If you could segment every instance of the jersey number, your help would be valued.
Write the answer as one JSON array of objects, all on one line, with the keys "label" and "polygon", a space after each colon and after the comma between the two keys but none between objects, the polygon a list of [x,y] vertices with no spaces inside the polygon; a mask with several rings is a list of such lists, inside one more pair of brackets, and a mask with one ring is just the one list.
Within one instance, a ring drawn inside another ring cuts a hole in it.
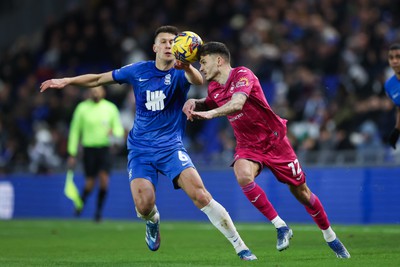
[{"label": "jersey number", "polygon": [[187,166],[185,165],[189,164],[189,159],[187,155],[181,151],[178,151],[178,157],[181,162],[182,162],[182,166]]},{"label": "jersey number", "polygon": [[288,164],[288,167],[290,167],[292,171],[293,177],[294,177],[298,175],[302,172],[298,159],[295,159],[294,161]]}]

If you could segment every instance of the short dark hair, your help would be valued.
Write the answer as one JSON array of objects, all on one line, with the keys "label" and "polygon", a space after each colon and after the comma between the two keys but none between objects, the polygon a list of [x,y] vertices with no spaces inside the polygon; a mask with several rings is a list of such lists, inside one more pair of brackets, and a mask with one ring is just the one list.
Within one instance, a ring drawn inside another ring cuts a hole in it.
[{"label": "short dark hair", "polygon": [[155,33],[154,34],[154,39],[161,33],[168,33],[176,35],[178,35],[179,31],[179,29],[177,27],[169,25],[165,25],[156,29]]},{"label": "short dark hair", "polygon": [[389,50],[389,51],[394,50],[400,50],[400,43],[394,43],[390,45]]},{"label": "short dark hair", "polygon": [[201,49],[200,47],[199,55],[202,56],[213,54],[217,54],[221,56],[228,62],[230,62],[230,52],[226,45],[220,42],[216,42],[212,41],[214,42],[208,42],[202,45]]}]

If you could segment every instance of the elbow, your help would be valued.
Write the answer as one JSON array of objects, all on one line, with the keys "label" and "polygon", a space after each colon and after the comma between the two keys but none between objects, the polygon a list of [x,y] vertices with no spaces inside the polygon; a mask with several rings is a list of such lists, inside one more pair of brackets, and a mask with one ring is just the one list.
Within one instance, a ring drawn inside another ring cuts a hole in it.
[{"label": "elbow", "polygon": [[235,103],[232,107],[232,108],[234,112],[238,112],[242,110],[243,108],[243,104],[241,103]]}]

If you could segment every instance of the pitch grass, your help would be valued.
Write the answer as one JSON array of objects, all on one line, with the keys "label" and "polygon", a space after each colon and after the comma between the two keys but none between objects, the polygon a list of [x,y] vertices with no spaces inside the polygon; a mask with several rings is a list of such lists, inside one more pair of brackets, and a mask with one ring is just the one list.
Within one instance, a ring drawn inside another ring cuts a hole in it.
[{"label": "pitch grass", "polygon": [[271,224],[249,223],[237,223],[237,227],[246,243],[258,257],[258,261],[250,262],[240,261],[229,243],[209,222],[162,222],[161,227],[162,244],[158,252],[149,251],[144,240],[145,223],[138,221],[107,221],[97,224],[91,221],[79,220],[12,220],[8,221],[0,221],[0,266],[102,266],[208,266],[324,266],[400,266],[400,225],[347,226],[337,225],[333,227],[351,254],[352,259],[337,259],[324,241],[321,232],[313,225],[291,224],[294,234],[289,249],[279,253],[275,248],[276,232]]}]

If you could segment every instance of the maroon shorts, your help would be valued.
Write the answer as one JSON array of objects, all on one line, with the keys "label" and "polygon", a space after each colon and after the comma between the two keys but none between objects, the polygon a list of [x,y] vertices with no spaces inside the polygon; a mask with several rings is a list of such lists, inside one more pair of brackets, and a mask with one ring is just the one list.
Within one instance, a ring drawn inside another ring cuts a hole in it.
[{"label": "maroon shorts", "polygon": [[247,159],[258,163],[261,165],[261,169],[264,167],[268,167],[278,180],[283,183],[297,186],[305,183],[305,174],[302,170],[300,163],[297,158],[296,154],[291,145],[287,137],[285,137],[281,140],[277,140],[275,143],[264,150],[259,150],[252,148],[237,148],[234,159],[234,162],[240,159]]}]

